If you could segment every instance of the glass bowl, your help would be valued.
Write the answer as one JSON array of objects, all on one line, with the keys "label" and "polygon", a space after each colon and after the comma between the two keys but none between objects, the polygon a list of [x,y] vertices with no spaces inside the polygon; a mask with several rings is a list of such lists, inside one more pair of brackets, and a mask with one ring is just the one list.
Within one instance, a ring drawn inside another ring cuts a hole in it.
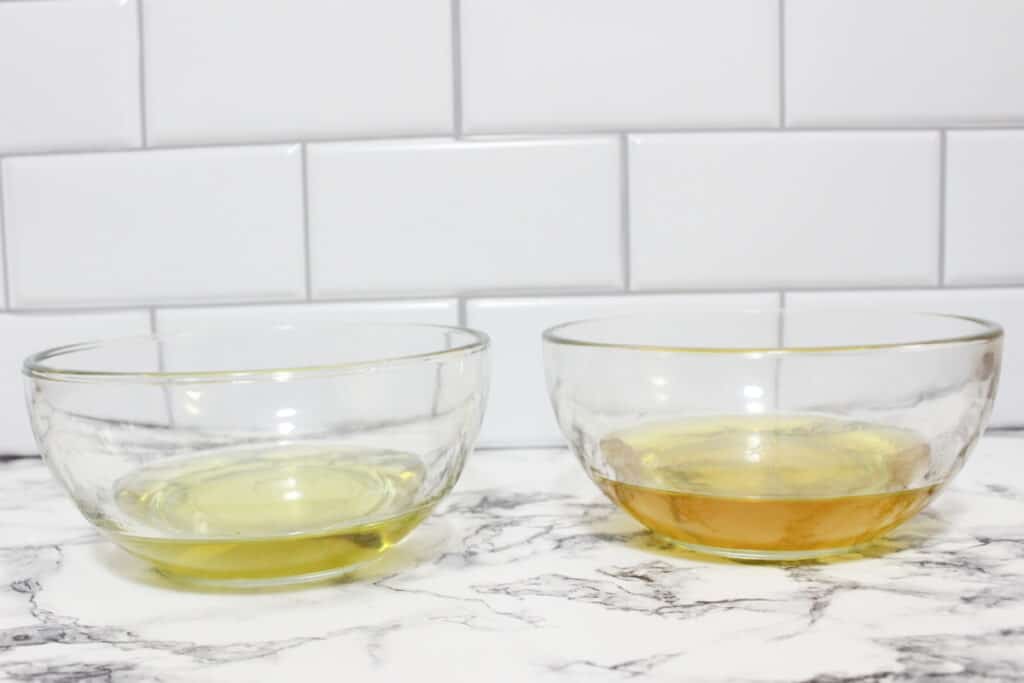
[{"label": "glass bowl", "polygon": [[762,311],[758,312],[698,312],[633,316],[568,323],[548,329],[543,335],[547,385],[560,428],[589,476],[615,503],[658,536],[700,552],[753,560],[792,560],[851,551],[885,534],[924,508],[958,472],[985,427],[996,391],[1001,363],[1002,330],[998,325],[973,318],[914,313]]},{"label": "glass bowl", "polygon": [[488,385],[487,336],[468,329],[426,325],[333,324],[129,338],[59,347],[30,356],[23,365],[32,425],[42,456],[85,517],[125,550],[152,563],[165,575],[198,583],[247,586],[318,580],[345,572],[380,555],[415,528],[454,485],[479,431]]}]

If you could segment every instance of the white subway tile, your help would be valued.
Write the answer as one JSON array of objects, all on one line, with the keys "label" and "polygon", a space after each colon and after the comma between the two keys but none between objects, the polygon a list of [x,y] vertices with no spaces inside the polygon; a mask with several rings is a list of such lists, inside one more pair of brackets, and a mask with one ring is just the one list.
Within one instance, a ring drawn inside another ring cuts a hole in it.
[{"label": "white subway tile", "polygon": [[1024,426],[1024,289],[950,289],[879,291],[786,293],[786,309],[821,308],[868,308],[879,311],[887,310],[948,313],[984,318],[997,322],[1005,328],[1004,356],[999,391],[992,417],[992,426]]},{"label": "white subway tile", "polygon": [[0,2],[0,154],[77,149],[125,148],[140,145],[139,56],[136,4],[133,0],[53,0],[45,2]]},{"label": "white subway tile", "polygon": [[798,125],[845,125],[968,124],[1024,120],[1024,88],[1020,85],[1024,68],[1024,3],[1014,0],[791,0],[786,3],[785,45],[787,123]]},{"label": "white subway tile", "polygon": [[375,134],[443,134],[452,131],[452,95],[450,15],[449,0],[320,0],[251,2],[247,0],[148,0],[143,7],[148,137],[155,144],[314,139]]},{"label": "white subway tile", "polygon": [[18,314],[8,313],[0,314],[0,419],[0,454],[22,454],[38,452],[31,431],[27,414],[24,385],[21,373],[22,363],[27,356],[48,348],[78,342],[115,337],[148,334],[150,330],[148,313],[142,311],[62,315]]},{"label": "white subway tile", "polygon": [[1019,131],[949,132],[947,143],[946,235],[946,282],[950,284],[1024,284],[1024,132]]},{"label": "white subway tile", "polygon": [[457,291],[553,288],[613,288],[621,286],[619,152],[616,140],[578,138],[535,141],[456,142],[444,141],[386,142],[313,145],[308,149],[309,197],[312,282],[314,296],[413,294],[443,294]]},{"label": "white subway tile", "polygon": [[458,325],[457,301],[453,299],[411,301],[378,301],[331,303],[261,305],[238,307],[200,307],[161,309],[156,312],[157,331],[162,333],[225,331],[236,331],[242,328],[267,328],[279,325],[323,324],[332,322],[403,323],[449,325]]},{"label": "white subway tile", "polygon": [[463,0],[461,16],[464,126],[471,133],[519,131],[566,131],[704,126],[772,126],[778,123],[779,98],[777,2],[762,0],[654,0],[638,3],[609,0],[584,0],[496,2],[492,0]]},{"label": "white subway tile", "polygon": [[546,390],[542,353],[541,333],[546,329],[560,323],[583,319],[637,313],[649,313],[709,309],[773,309],[779,306],[778,296],[774,293],[753,294],[714,294],[488,299],[470,300],[467,304],[467,324],[490,335],[492,339],[492,373],[491,392],[481,438],[482,446],[539,445],[560,445],[565,442],[558,429]]},{"label": "white subway tile", "polygon": [[2,171],[0,171],[0,310],[5,310],[7,306],[7,281],[5,264],[6,260],[4,241],[5,243],[4,230],[2,191]]},{"label": "white subway tile", "polygon": [[4,160],[5,212],[11,302],[13,307],[99,305],[268,299],[296,299],[304,296],[304,262],[300,152],[296,146],[281,146],[15,158]]},{"label": "white subway tile", "polygon": [[938,281],[939,140],[937,132],[900,133],[722,133],[632,136],[630,145],[631,275],[634,288],[742,288],[863,284],[918,285]]}]

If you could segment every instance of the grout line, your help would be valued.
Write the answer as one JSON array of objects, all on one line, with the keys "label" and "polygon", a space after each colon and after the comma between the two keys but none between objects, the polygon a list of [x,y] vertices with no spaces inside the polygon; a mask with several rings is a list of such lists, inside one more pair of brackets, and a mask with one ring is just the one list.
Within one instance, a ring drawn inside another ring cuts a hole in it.
[{"label": "grout line", "polygon": [[140,132],[142,147],[146,149],[149,145],[146,105],[146,92],[144,36],[143,13],[144,0],[136,0],[138,44],[139,96]]},{"label": "grout line", "polygon": [[779,76],[779,128],[786,128],[786,77],[785,41],[786,35],[785,31],[786,17],[786,0],[779,0],[778,9],[779,16],[778,25],[778,44],[779,50],[778,64]]},{"label": "grout line", "polygon": [[[770,284],[762,288],[650,289],[628,291],[580,289],[509,292],[505,291],[475,291],[440,293],[431,296],[417,295],[384,295],[362,298],[319,298],[312,302],[296,299],[286,299],[235,301],[214,301],[172,302],[151,304],[163,309],[174,310],[205,308],[238,308],[268,306],[295,306],[337,304],[379,304],[438,300],[456,298],[464,303],[477,299],[511,300],[519,299],[584,298],[609,297],[633,297],[668,295],[704,295],[761,294],[777,292]],[[962,284],[947,288],[939,285],[887,285],[883,283],[860,286],[831,286],[785,287],[788,294],[809,292],[822,294],[852,292],[957,291],[1013,291],[1024,290],[1024,282],[990,284]],[[145,304],[122,303],[108,305],[58,306],[16,306],[9,312],[29,314],[73,314],[99,312],[147,310]]]},{"label": "grout line", "polygon": [[[378,137],[370,136],[353,137],[335,136],[246,141],[242,140],[149,146],[145,148],[131,147],[106,147],[0,154],[0,158],[31,158],[76,156],[106,154],[144,154],[156,152],[204,149],[237,149],[257,147],[284,147],[299,144],[401,142],[463,140],[467,142],[542,142],[554,139],[577,139],[583,137],[604,137],[618,135],[665,135],[767,133],[786,136],[810,133],[877,133],[888,134],[918,132],[933,132],[941,130],[963,130],[980,132],[995,131],[1013,131],[1024,132],[1024,123],[997,125],[962,124],[937,123],[929,125],[916,125],[877,127],[870,126],[774,127],[722,127],[607,129],[531,131],[495,133],[482,133],[460,136],[411,134],[407,135],[393,134]],[[36,2],[43,0],[22,0]]]},{"label": "grout line", "polygon": [[[422,301],[433,302],[452,297],[406,297],[378,298],[372,299],[342,299],[318,300],[310,302],[297,299],[284,300],[246,301],[231,302],[221,301],[214,302],[168,303],[155,304],[161,310],[179,310],[247,308],[269,306],[289,306],[300,307],[309,305],[334,304],[379,304]],[[80,306],[18,306],[12,312],[31,314],[76,314],[80,313],[130,311],[146,310],[146,306],[141,304],[123,304]]]},{"label": "grout line", "polygon": [[984,435],[999,436],[1017,436],[1017,432],[1024,430],[1024,423],[1018,422],[1011,425],[1004,425],[989,427],[985,430]]},{"label": "grout line", "polygon": [[[158,335],[157,314],[155,307],[149,307],[148,310],[151,335],[154,337],[157,351],[157,370],[160,374],[166,372],[166,363],[164,343]],[[166,414],[166,419],[168,427],[173,427],[175,423],[173,407],[173,399],[171,387],[165,383],[162,388],[163,401]]]},{"label": "grout line", "polygon": [[303,238],[304,270],[305,278],[305,301],[312,301],[312,279],[309,217],[308,182],[308,158],[307,145],[303,142],[300,146],[301,166],[301,191]]},{"label": "grout line", "polygon": [[[470,299],[484,298],[503,299],[567,297],[598,297],[621,296],[625,293],[619,290],[597,289],[566,289],[556,290],[497,291],[493,290],[463,291],[453,294]],[[640,296],[647,295],[758,294],[778,292],[780,285],[770,283],[760,287],[729,288],[725,287],[699,288],[659,288],[631,290],[627,294]],[[786,291],[790,293],[812,292],[819,293],[857,291],[895,291],[938,290],[942,288],[937,285],[897,285],[881,283],[862,285],[842,285],[786,286]],[[1024,288],[1024,281],[1012,283],[956,285],[955,289],[1017,289]],[[401,295],[397,295],[387,300],[402,299]]]},{"label": "grout line", "polygon": [[[781,382],[783,357],[775,358],[773,370],[772,391],[773,408],[777,413],[783,409],[781,403],[782,397]],[[777,316],[777,326],[776,347],[780,349],[785,349],[785,335],[786,291],[778,291],[779,299],[779,308]]]},{"label": "grout line", "polygon": [[513,138],[541,139],[553,137],[570,137],[627,134],[710,134],[755,133],[793,134],[806,133],[900,133],[946,129],[979,132],[998,130],[1024,131],[1024,121],[993,123],[970,121],[955,122],[947,121],[936,121],[927,123],[861,124],[854,123],[845,125],[825,124],[790,124],[780,130],[778,125],[762,126],[707,126],[604,128],[552,128],[543,130],[491,131],[469,134],[465,137],[471,140]]},{"label": "grout line", "polygon": [[786,301],[787,291],[779,291],[779,312],[778,319],[777,344],[779,348],[783,348],[785,344],[785,321]]},{"label": "grout line", "polygon": [[496,453],[513,450],[520,451],[565,451],[569,449],[569,445],[560,437],[555,437],[550,440],[539,440],[535,438],[524,438],[520,444],[514,443],[515,439],[503,439],[497,442],[474,445],[473,453],[479,452]]},{"label": "grout line", "polygon": [[[149,318],[150,332],[155,338],[158,334],[157,315],[155,307],[149,307],[147,310]],[[164,351],[162,342],[157,339],[157,367],[159,372],[165,372],[165,366]]]},{"label": "grout line", "polygon": [[0,282],[0,290],[3,294],[0,304],[4,310],[9,310],[11,305],[11,294],[10,290],[11,276],[10,265],[11,259],[8,252],[6,234],[8,227],[5,218],[5,204],[3,170],[3,164],[0,162],[0,270],[4,276]]},{"label": "grout line", "polygon": [[459,139],[463,138],[462,69],[461,40],[461,5],[460,0],[451,0],[450,6],[451,20],[452,91],[453,105],[453,118],[454,138]]},{"label": "grout line", "polygon": [[939,174],[939,209],[938,232],[938,278],[939,286],[944,286],[946,277],[945,269],[946,251],[946,223],[947,201],[947,173],[948,151],[947,132],[943,129],[940,133]]},{"label": "grout line", "polygon": [[631,269],[631,234],[630,205],[629,156],[629,142],[628,135],[624,134],[620,136],[620,200],[621,222],[620,231],[621,272],[623,287],[626,291],[630,290],[632,278]]}]

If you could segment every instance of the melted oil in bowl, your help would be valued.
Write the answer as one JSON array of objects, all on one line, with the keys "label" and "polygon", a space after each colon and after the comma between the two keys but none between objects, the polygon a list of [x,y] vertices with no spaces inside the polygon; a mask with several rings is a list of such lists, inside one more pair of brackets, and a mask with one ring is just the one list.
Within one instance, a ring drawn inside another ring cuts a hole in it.
[{"label": "melted oil in bowl", "polygon": [[851,548],[882,535],[920,511],[938,490],[938,484],[921,485],[929,463],[929,446],[908,430],[814,416],[727,416],[652,425],[610,435],[600,443],[611,475],[592,474],[597,483],[614,502],[655,533],[698,549],[739,557],[769,558],[809,556]]},{"label": "melted oil in bowl", "polygon": [[403,538],[430,513],[434,501],[416,504],[424,479],[424,469],[417,457],[389,451],[320,450],[306,446],[293,446],[257,451],[242,451],[141,468],[118,482],[115,494],[118,506],[130,522],[131,534],[119,525],[104,524],[105,529],[123,548],[150,561],[165,573],[207,581],[257,581],[330,572],[369,561]]}]

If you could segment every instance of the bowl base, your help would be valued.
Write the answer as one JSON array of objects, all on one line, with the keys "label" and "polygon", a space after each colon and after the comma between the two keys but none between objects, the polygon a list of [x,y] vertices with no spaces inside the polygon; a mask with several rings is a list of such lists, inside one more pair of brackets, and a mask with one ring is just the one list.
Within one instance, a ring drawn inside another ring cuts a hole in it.
[{"label": "bowl base", "polygon": [[204,590],[237,590],[241,591],[256,589],[279,588],[324,582],[337,579],[376,562],[380,557],[365,561],[309,573],[261,578],[209,578],[176,573],[154,565],[155,571],[169,581],[183,586]]},{"label": "bowl base", "polygon": [[810,560],[859,552],[872,542],[845,547],[809,549],[805,550],[783,550],[779,551],[752,549],[744,549],[709,546],[685,542],[670,537],[655,533],[654,536],[665,543],[698,553],[739,560],[762,562],[784,562]]}]

